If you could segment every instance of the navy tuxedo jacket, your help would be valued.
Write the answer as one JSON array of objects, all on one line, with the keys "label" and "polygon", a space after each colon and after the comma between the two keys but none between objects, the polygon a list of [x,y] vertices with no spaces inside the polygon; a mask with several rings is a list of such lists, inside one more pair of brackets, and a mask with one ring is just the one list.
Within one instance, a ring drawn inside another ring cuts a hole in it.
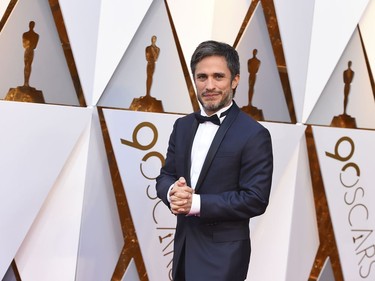
[{"label": "navy tuxedo jacket", "polygon": [[[201,200],[200,216],[192,216],[178,215],[174,244],[173,271],[174,279],[182,253],[185,255],[185,268],[187,280],[199,281],[222,280],[242,280],[246,279],[250,255],[249,219],[264,213],[268,204],[271,185],[273,166],[273,160],[271,138],[267,129],[240,110],[234,102],[232,107],[218,130],[210,147],[195,188],[195,193],[200,194]],[[176,120],[171,134],[165,163],[157,179],[156,188],[158,196],[170,208],[167,195],[170,186],[182,175],[190,186],[191,151],[195,133],[199,124],[192,113]]]}]

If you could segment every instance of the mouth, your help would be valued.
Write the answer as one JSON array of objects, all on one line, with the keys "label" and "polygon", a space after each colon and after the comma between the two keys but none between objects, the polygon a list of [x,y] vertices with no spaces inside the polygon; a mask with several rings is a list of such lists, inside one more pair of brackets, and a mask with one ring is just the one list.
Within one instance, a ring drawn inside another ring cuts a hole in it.
[{"label": "mouth", "polygon": [[213,92],[204,92],[202,93],[202,97],[207,98],[214,98],[221,95],[221,92],[219,91],[215,91]]}]

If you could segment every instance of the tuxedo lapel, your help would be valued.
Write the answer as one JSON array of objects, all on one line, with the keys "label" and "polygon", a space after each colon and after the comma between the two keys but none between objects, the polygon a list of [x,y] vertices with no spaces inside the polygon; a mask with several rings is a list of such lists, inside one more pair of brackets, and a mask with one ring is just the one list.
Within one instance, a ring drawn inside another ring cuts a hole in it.
[{"label": "tuxedo lapel", "polygon": [[195,135],[199,124],[195,117],[191,127],[191,131],[189,135],[190,136],[186,144],[186,152],[185,154],[187,158],[186,162],[185,171],[184,171],[186,176],[185,179],[186,181],[188,186],[191,186],[191,178],[190,174],[191,166],[191,155],[192,147]]},{"label": "tuxedo lapel", "polygon": [[[233,107],[229,112],[224,121],[218,130],[213,140],[208,152],[201,171],[195,188],[196,193],[199,189],[204,179],[218,149],[225,135],[237,116],[240,111],[237,105],[234,103],[232,107]],[[190,165],[191,164],[191,160],[189,160]]]}]

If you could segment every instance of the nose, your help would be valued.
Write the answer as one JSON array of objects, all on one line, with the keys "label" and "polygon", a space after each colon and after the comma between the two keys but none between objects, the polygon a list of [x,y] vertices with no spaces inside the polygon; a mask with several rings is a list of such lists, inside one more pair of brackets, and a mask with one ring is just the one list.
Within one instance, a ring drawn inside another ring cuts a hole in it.
[{"label": "nose", "polygon": [[212,77],[209,77],[206,82],[206,89],[210,91],[214,90],[215,89],[215,85],[214,80]]}]

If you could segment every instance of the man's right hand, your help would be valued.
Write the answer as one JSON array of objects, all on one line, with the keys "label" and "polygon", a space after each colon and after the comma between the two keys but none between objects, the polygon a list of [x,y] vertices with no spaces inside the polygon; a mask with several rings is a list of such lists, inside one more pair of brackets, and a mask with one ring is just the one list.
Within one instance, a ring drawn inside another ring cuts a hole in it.
[{"label": "man's right hand", "polygon": [[176,215],[179,214],[187,214],[189,213],[191,208],[192,200],[193,189],[190,187],[186,185],[186,181],[184,177],[180,177],[175,183],[169,194],[170,198],[170,204],[172,213]]}]

